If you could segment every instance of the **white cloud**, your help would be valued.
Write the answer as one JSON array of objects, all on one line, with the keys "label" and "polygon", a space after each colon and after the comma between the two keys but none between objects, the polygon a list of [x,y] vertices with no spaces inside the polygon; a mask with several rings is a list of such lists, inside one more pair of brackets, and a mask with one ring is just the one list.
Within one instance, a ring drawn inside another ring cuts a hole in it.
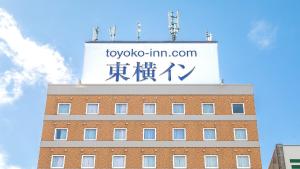
[{"label": "white cloud", "polygon": [[7,157],[5,153],[4,152],[0,152],[0,169],[22,169],[20,167],[13,165],[8,164],[7,159]]},{"label": "white cloud", "polygon": [[11,63],[6,70],[0,70],[0,93],[0,104],[11,103],[20,97],[23,93],[24,86],[29,85],[33,85],[38,82],[55,83],[67,83],[72,81],[73,77],[70,69],[66,65],[63,58],[60,53],[47,44],[40,44],[23,35],[16,22],[10,14],[0,7],[0,62],[5,56]]},{"label": "white cloud", "polygon": [[263,20],[261,20],[253,23],[251,28],[248,34],[248,38],[253,42],[259,46],[261,48],[267,48],[271,46],[274,42],[276,38],[277,31],[277,27]]}]

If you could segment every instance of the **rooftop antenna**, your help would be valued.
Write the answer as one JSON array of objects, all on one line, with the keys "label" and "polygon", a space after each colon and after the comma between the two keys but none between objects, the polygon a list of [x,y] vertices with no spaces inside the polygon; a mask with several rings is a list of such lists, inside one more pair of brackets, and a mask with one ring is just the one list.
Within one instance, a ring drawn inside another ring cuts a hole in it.
[{"label": "rooftop antenna", "polygon": [[99,31],[99,27],[97,26],[93,28],[92,31],[92,41],[97,41],[98,39]]},{"label": "rooftop antenna", "polygon": [[137,40],[140,40],[140,35],[142,30],[142,26],[140,22],[138,22],[137,25]]},{"label": "rooftop antenna", "polygon": [[212,33],[211,33],[207,31],[206,34],[206,40],[209,41],[213,41],[213,37]]},{"label": "rooftop antenna", "polygon": [[172,41],[175,41],[180,28],[179,27],[179,12],[178,9],[176,12],[176,16],[175,16],[173,11],[170,12],[169,10],[168,15],[168,23],[169,31],[171,35],[172,39]]},{"label": "rooftop antenna", "polygon": [[116,36],[116,26],[114,25],[109,28],[110,40],[113,41],[115,40]]},{"label": "rooftop antenna", "polygon": [[224,79],[222,77],[221,81],[221,85],[224,85]]}]

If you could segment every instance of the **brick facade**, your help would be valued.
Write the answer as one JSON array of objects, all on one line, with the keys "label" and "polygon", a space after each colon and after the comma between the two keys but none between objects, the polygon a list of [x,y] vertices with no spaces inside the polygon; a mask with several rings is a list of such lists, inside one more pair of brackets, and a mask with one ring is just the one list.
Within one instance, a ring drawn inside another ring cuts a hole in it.
[{"label": "brick facade", "polygon": [[[143,128],[156,128],[156,142],[172,141],[172,128],[186,128],[186,140],[178,143],[178,147],[90,147],[70,147],[41,146],[38,167],[40,169],[51,168],[51,155],[65,155],[64,169],[81,168],[81,155],[95,155],[95,168],[104,169],[112,168],[112,155],[126,155],[126,168],[131,169],[135,169],[142,168],[142,155],[156,155],[156,169],[168,169],[173,168],[172,163],[173,155],[186,155],[187,161],[187,168],[192,169],[200,169],[205,168],[204,155],[218,155],[218,165],[220,169],[232,169],[237,168],[236,159],[236,155],[249,155],[251,160],[251,169],[261,169],[260,148],[251,146],[238,146],[224,147],[220,146],[206,147],[195,147],[185,146],[186,142],[191,141],[198,142],[212,142],[218,145],[234,141],[234,128],[247,128],[248,141],[239,141],[247,144],[249,142],[258,142],[258,134],[256,120],[186,120],[99,120],[44,120],[42,136],[42,142],[56,143],[60,141],[54,141],[54,134],[55,128],[68,128],[68,134],[67,141],[61,141],[67,144],[70,142],[89,142],[84,140],[84,128],[97,128],[97,137],[96,141],[90,141],[101,144],[101,141],[113,141],[113,128],[127,128],[127,140],[124,144],[128,141],[136,141],[143,142]],[[215,109],[215,113],[214,117],[222,116],[243,118],[245,116],[255,116],[254,98],[252,94],[246,95],[203,95],[199,94],[191,95],[98,95],[58,95],[48,94],[46,104],[45,117],[51,116],[57,116],[57,107],[58,103],[71,103],[71,110],[69,115],[60,115],[58,116],[71,117],[77,115],[81,118],[86,116],[86,103],[99,103],[100,107],[99,114],[92,116],[104,116],[108,115],[115,116],[115,103],[128,103],[128,115],[117,115],[125,117],[135,115],[143,116],[143,103],[156,103],[156,115],[172,115],[172,103],[185,103],[185,115],[178,115],[183,116],[195,115],[200,116],[211,116],[209,115],[202,115],[201,103],[214,103]],[[203,128],[216,128],[217,133],[217,137],[216,141],[204,141],[203,136]],[[233,115],[231,103],[244,103],[245,114],[239,115]]]}]

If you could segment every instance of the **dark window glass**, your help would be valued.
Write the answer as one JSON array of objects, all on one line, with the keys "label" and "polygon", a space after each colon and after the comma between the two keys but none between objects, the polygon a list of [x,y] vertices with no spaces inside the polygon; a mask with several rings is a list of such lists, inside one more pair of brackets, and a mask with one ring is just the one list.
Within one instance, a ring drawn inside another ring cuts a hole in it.
[{"label": "dark window glass", "polygon": [[244,108],[243,104],[234,104],[232,105],[233,113],[244,113]]}]

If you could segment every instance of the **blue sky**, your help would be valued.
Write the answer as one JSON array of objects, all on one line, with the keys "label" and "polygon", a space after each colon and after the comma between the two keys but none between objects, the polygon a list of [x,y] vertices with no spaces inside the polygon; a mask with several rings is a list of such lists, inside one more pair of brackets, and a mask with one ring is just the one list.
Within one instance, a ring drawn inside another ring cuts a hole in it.
[{"label": "blue sky", "polygon": [[83,43],[91,38],[91,30],[93,26],[100,25],[100,40],[109,40],[108,27],[114,24],[118,26],[117,40],[135,40],[135,30],[136,22],[140,21],[143,27],[142,40],[169,40],[167,25],[167,10],[181,10],[181,29],[178,35],[178,40],[204,40],[204,33],[208,30],[214,34],[214,39],[219,42],[219,56],[221,76],[229,84],[250,83],[255,85],[255,95],[263,168],[267,168],[273,150],[276,143],[291,144],[300,144],[299,125],[300,112],[298,104],[300,92],[299,88],[300,76],[300,59],[299,55],[300,23],[297,19],[300,15],[300,2],[296,1],[224,1],[181,1],[177,0],[169,1],[154,0],[148,1],[119,0],[103,1],[61,1],[55,0],[49,1],[29,0],[25,1],[9,0],[0,0],[0,123],[0,169],[14,169],[19,167],[23,169],[36,168],[46,95],[46,84],[50,82],[54,83],[75,81],[81,76],[83,56]]}]

